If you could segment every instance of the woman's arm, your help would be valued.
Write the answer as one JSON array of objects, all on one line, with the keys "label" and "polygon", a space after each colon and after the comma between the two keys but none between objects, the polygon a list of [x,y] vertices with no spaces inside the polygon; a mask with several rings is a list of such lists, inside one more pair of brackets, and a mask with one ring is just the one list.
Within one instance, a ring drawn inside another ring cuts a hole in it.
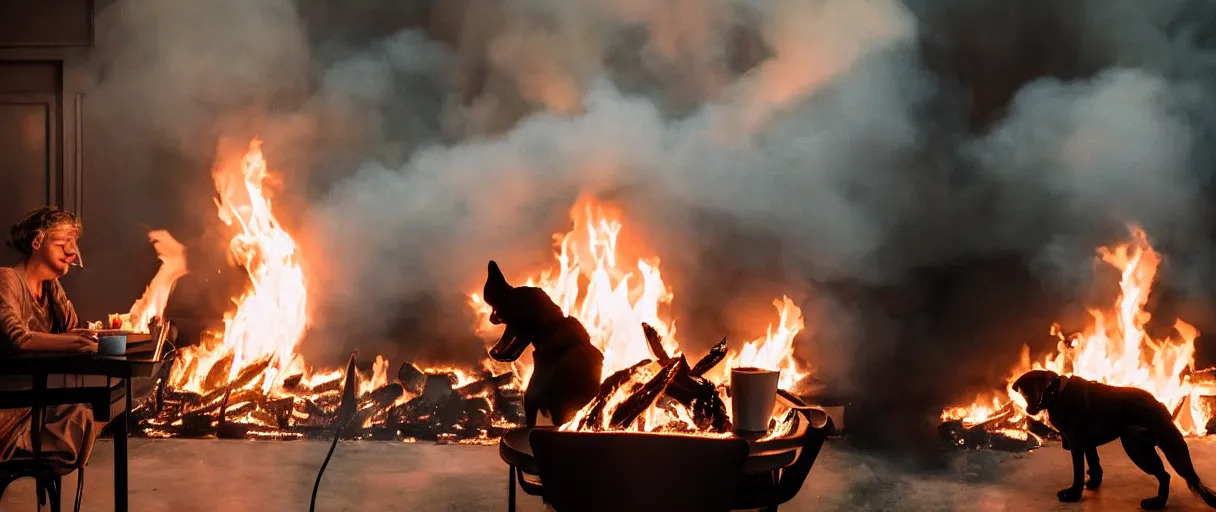
[{"label": "woman's arm", "polygon": [[[52,334],[30,330],[21,308],[21,294],[25,293],[18,276],[12,272],[0,272],[0,346],[8,353],[20,351],[82,351],[95,350],[96,342],[81,334]],[[75,322],[74,309],[69,316]]]}]

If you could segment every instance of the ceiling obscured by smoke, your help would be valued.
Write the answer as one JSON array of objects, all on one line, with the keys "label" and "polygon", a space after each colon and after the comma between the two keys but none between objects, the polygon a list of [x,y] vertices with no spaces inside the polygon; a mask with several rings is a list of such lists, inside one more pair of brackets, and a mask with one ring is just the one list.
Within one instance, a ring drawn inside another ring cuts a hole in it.
[{"label": "ceiling obscured by smoke", "polygon": [[[943,0],[492,0],[360,2],[361,7],[319,0],[117,0],[101,12],[98,44],[87,66],[90,119],[105,127],[107,147],[159,147],[195,163],[168,170],[150,162],[131,166],[130,173],[195,175],[203,180],[218,138],[262,136],[271,165],[281,171],[313,283],[314,331],[304,351],[331,357],[360,342],[410,357],[474,357],[483,349],[472,333],[465,293],[477,289],[489,258],[519,272],[549,266],[553,233],[567,230],[567,211],[578,194],[593,194],[623,206],[635,231],[655,250],[674,289],[682,342],[696,352],[745,322],[731,315],[784,292],[804,299],[812,328],[800,348],[828,380],[884,409],[913,419],[1002,374],[1029,333],[1043,334],[1062,303],[1084,294],[1095,246],[1126,235],[1127,222],[1141,223],[1168,256],[1170,289],[1199,300],[1211,294],[1209,177],[1216,163],[1212,155],[1214,11],[1208,2],[1173,0],[955,1]],[[888,392],[892,376],[908,383]],[[207,210],[174,213],[206,218]]]}]

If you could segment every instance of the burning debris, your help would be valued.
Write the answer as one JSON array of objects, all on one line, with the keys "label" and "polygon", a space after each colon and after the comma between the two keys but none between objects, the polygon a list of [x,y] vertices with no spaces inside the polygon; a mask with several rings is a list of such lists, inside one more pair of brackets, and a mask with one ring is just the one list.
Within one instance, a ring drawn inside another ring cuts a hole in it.
[{"label": "burning debris", "polygon": [[[566,314],[579,320],[590,334],[592,344],[604,354],[599,393],[561,428],[567,430],[623,430],[721,433],[730,430],[728,380],[731,367],[752,366],[781,371],[779,389],[795,390],[808,374],[793,355],[793,339],[805,327],[800,309],[787,296],[774,302],[781,322],[774,328],[771,324],[766,335],[745,344],[740,352],[731,352],[724,339],[692,366],[675,339],[675,325],[660,317],[659,311],[673,300],[674,294],[663,282],[656,260],[638,260],[635,269],[618,267],[617,245],[622,228],[619,218],[591,198],[582,197],[571,210],[575,229],[559,238],[557,251],[558,271],[542,273],[539,278],[528,278],[525,285],[543,289]],[[481,331],[494,332],[492,309],[480,296],[473,294],[470,303],[482,317]],[[515,361],[519,375],[530,375],[532,369],[529,362]]]},{"label": "burning debris", "polygon": [[[228,368],[221,362],[207,372],[212,386],[203,394],[173,388],[167,371],[163,370],[155,393],[136,408],[135,414],[148,437],[203,437],[280,439],[319,438],[341,413],[339,409],[345,392],[342,374],[333,372],[319,379],[306,379],[302,373],[287,378],[277,393],[270,395],[262,391],[262,382],[272,360],[268,357],[247,366],[230,381],[225,380]],[[497,438],[506,430],[522,423],[522,395],[514,385],[512,373],[495,375],[488,371],[472,377],[456,370],[421,370],[409,363],[402,364],[395,381],[372,388],[368,383],[388,362],[378,357],[369,373],[356,367],[353,419],[342,435],[347,438],[412,439],[439,441],[476,442]]]},{"label": "burning debris", "polygon": [[943,411],[940,432],[947,443],[962,447],[1024,451],[1038,447],[1044,439],[1059,438],[1044,419],[1027,416],[1022,396],[1012,390],[1012,384],[1020,375],[1030,370],[1043,369],[1113,385],[1138,387],[1150,392],[1174,412],[1175,424],[1187,435],[1201,435],[1214,430],[1211,402],[1216,399],[1216,383],[1211,370],[1196,372],[1194,368],[1195,341],[1199,331],[1180,319],[1175,322],[1172,336],[1154,340],[1144,329],[1151,316],[1144,309],[1161,259],[1149,244],[1145,231],[1132,226],[1130,242],[1111,248],[1098,248],[1099,261],[1120,271],[1120,295],[1109,309],[1091,309],[1092,324],[1085,331],[1065,336],[1057,324],[1051,331],[1058,338],[1057,353],[1032,363],[1028,346],[1024,348],[1021,360],[1008,379],[1005,392],[979,396],[970,406],[951,408]]},{"label": "burning debris", "polygon": [[[234,300],[236,308],[225,316],[223,330],[206,333],[200,343],[172,351],[157,378],[156,390],[134,410],[145,435],[152,437],[204,437],[294,439],[319,435],[338,418],[351,418],[343,437],[478,442],[492,439],[524,422],[523,387],[533,372],[528,354],[507,366],[484,359],[482,371],[424,368],[405,362],[390,382],[388,361],[378,356],[371,365],[357,366],[352,388],[346,389],[341,370],[314,372],[298,353],[307,325],[308,290],[294,240],[277,221],[261,185],[268,171],[256,138],[240,160],[218,164],[214,171],[220,219],[236,229],[229,248],[233,260],[245,269],[250,279],[249,290]],[[572,210],[576,228],[561,238],[557,258],[561,269],[526,282],[543,290],[564,313],[585,326],[592,343],[604,356],[599,392],[563,429],[609,429],[719,433],[729,431],[727,380],[731,366],[756,366],[781,371],[780,389],[793,390],[808,374],[793,357],[793,339],[804,327],[801,311],[788,297],[775,302],[781,323],[736,353],[729,350],[725,338],[691,366],[676,341],[674,324],[659,317],[660,307],[670,303],[673,294],[662,281],[656,261],[638,260],[635,273],[617,267],[616,244],[622,225],[593,200],[583,197]],[[163,264],[148,292],[164,299],[142,300],[159,316],[174,282],[185,270],[173,258],[181,244],[157,245]],[[474,293],[471,304],[481,316],[480,330],[489,331],[492,309]],[[355,405],[350,411],[338,411],[344,395]],[[147,316],[133,309],[130,320]]]}]

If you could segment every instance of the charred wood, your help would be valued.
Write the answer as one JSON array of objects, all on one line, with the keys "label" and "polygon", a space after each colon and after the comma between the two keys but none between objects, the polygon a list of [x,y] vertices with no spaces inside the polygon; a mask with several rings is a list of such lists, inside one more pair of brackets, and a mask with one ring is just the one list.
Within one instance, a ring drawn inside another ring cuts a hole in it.
[{"label": "charred wood", "polygon": [[611,428],[617,429],[629,426],[650,407],[666,389],[675,376],[680,365],[685,360],[682,356],[677,360],[673,361],[664,366],[656,375],[647,382],[639,387],[627,398],[621,403],[613,413],[610,424]]},{"label": "charred wood", "polygon": [[422,393],[426,385],[427,375],[409,362],[406,362],[401,365],[397,374],[397,379],[411,395],[418,395]]},{"label": "charred wood", "polygon": [[421,397],[428,401],[437,402],[442,402],[448,400],[453,393],[456,384],[458,380],[455,375],[443,373],[437,373],[435,374],[427,374],[424,388]]},{"label": "charred wood", "polygon": [[660,364],[667,364],[673,359],[666,351],[662,345],[662,339],[655,328],[647,323],[641,323],[645,338],[652,354]]},{"label": "charred wood", "polygon": [[283,388],[287,390],[294,391],[303,391],[302,385],[303,374],[296,374],[291,376],[290,376],[283,381]]},{"label": "charred wood", "polygon": [[628,368],[615,372],[602,382],[598,393],[589,404],[588,412],[579,424],[577,429],[596,429],[602,424],[601,419],[608,402],[622,386],[633,380],[634,376],[643,368],[654,363],[649,360],[644,360]]},{"label": "charred wood", "polygon": [[353,420],[347,426],[343,436],[353,437],[374,417],[384,412],[406,393],[404,387],[399,383],[393,382],[373,391],[365,398],[360,400],[357,411],[354,415]]},{"label": "charred wood", "polygon": [[490,393],[500,388],[511,384],[514,377],[514,373],[508,372],[501,375],[484,378],[460,387],[454,391],[465,397],[470,397]]},{"label": "charred wood", "polygon": [[718,344],[711,348],[709,352],[694,365],[691,370],[691,375],[699,377],[711,370],[723,361],[728,353],[727,346],[727,340],[725,336]]}]

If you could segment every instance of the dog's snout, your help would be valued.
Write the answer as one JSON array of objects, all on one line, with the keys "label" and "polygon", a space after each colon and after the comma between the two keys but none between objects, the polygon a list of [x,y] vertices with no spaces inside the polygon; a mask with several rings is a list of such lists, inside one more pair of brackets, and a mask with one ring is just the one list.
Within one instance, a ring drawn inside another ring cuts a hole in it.
[{"label": "dog's snout", "polygon": [[489,318],[490,322],[494,325],[499,325],[503,323],[496,311],[491,313]]}]

